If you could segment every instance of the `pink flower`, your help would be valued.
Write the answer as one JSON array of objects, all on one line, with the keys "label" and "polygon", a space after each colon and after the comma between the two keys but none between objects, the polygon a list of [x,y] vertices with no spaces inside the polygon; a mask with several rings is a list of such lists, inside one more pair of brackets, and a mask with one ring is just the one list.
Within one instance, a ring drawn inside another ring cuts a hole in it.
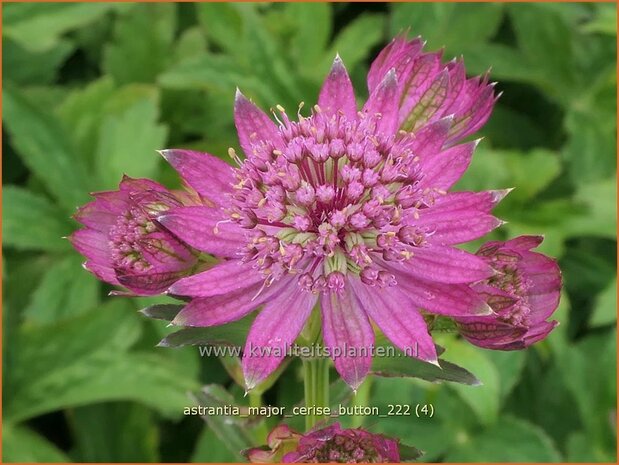
[{"label": "pink flower", "polygon": [[280,425],[272,431],[268,438],[268,447],[250,449],[244,452],[250,462],[259,463],[279,462],[288,463],[400,463],[400,457],[398,441],[378,434],[374,434],[361,429],[341,429],[340,424],[336,423],[321,429],[315,429],[303,435],[294,432],[284,425]]},{"label": "pink flower", "polygon": [[173,282],[190,273],[198,262],[198,253],[154,221],[153,216],[174,207],[182,205],[181,198],[173,194],[159,184],[149,180],[124,177],[118,191],[94,193],[95,200],[80,208],[74,218],[86,227],[71,234],[70,240],[75,248],[88,259],[83,265],[100,279],[114,285],[122,285],[137,295],[149,295],[158,294],[166,290]]},{"label": "pink flower", "polygon": [[540,236],[521,236],[506,242],[488,242],[479,249],[477,255],[484,258],[497,272],[494,276],[475,285],[474,288],[496,312],[495,316],[456,318],[461,334],[472,344],[485,348],[500,350],[513,350],[522,349],[544,338],[558,325],[558,321],[547,321],[559,304],[561,285],[561,272],[555,260],[530,250],[539,245],[544,239]]},{"label": "pink flower", "polygon": [[164,150],[163,155],[198,193],[213,200],[215,207],[174,207],[157,218],[160,223],[194,248],[225,260],[208,271],[179,280],[168,290],[171,294],[194,298],[175,318],[174,324],[189,326],[212,326],[232,322],[264,304],[249,333],[243,358],[243,368],[248,390],[266,378],[285,357],[285,348],[295,341],[316,303],[320,302],[323,342],[332,353],[344,353],[333,361],[339,374],[355,389],[370,370],[375,323],[397,347],[413,352],[422,360],[437,364],[436,349],[419,309],[451,316],[489,315],[491,308],[468,284],[489,278],[493,272],[484,259],[453,246],[481,237],[503,223],[489,213],[508,191],[448,192],[466,170],[478,141],[458,144],[461,139],[479,129],[488,118],[495,100],[493,86],[480,77],[466,79],[463,62],[458,59],[442,65],[440,53],[423,53],[421,39],[394,38],[373,63],[368,75],[369,99],[358,112],[352,85],[341,59],[337,56],[320,92],[318,103],[307,117],[299,109],[298,121],[291,121],[283,108],[277,106],[277,124],[238,91],[235,103],[235,121],[245,161],[229,151],[240,167],[233,169],[209,154],[178,150]]}]

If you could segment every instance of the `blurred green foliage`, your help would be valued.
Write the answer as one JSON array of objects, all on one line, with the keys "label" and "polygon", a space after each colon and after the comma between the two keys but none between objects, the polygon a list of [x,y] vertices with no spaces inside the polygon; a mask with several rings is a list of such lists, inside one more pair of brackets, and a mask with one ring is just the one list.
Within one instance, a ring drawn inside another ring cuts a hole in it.
[{"label": "blurred green foliage", "polygon": [[[373,378],[364,389],[371,405],[384,406],[390,403],[432,403],[434,418],[397,417],[344,419],[373,431],[393,434],[426,451],[427,461],[615,461],[616,413],[616,6],[612,4],[429,4],[240,4],[10,3],[3,6],[3,248],[4,293],[3,316],[3,461],[233,461],[241,458],[228,450],[217,425],[181,415],[189,393],[210,382],[228,386],[230,399],[247,402],[217,359],[201,359],[194,348],[157,349],[153,346],[167,333],[165,323],[141,318],[134,310],[162,299],[130,300],[106,297],[106,289],[80,267],[80,258],[62,238],[77,226],[69,217],[77,205],[87,202],[89,191],[114,188],[122,174],[154,177],[172,186],[179,181],[154,150],[177,145],[222,155],[238,142],[233,128],[232,103],[236,85],[266,108],[279,104],[291,109],[301,101],[312,104],[335,53],[340,52],[362,100],[366,94],[364,77],[372,57],[394,34],[407,29],[426,38],[430,49],[444,46],[446,58],[463,54],[470,74],[492,67],[491,76],[504,93],[482,134],[486,137],[460,187],[466,189],[516,187],[496,212],[509,223],[492,236],[497,239],[524,233],[546,234],[543,251],[560,259],[566,288],[557,317],[562,325],[545,341],[524,352],[499,353],[473,348],[447,333],[436,336],[447,349],[445,357],[473,371],[485,384],[478,387],[429,383],[411,379]],[[294,362],[264,399],[274,405],[292,406],[303,397],[298,363]]]}]

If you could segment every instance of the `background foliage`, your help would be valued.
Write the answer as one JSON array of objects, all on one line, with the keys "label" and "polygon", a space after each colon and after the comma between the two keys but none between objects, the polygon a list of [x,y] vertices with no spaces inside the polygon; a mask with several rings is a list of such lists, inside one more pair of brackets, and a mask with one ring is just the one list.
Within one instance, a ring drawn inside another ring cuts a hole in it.
[{"label": "background foliage", "polygon": [[[238,142],[232,124],[232,102],[236,85],[266,108],[278,104],[295,109],[300,99],[311,104],[336,52],[342,56],[362,97],[365,93],[364,76],[371,58],[393,35],[406,28],[427,38],[429,49],[444,46],[447,58],[464,53],[469,73],[482,73],[489,67],[503,95],[483,133],[485,137],[461,186],[470,189],[517,187],[496,212],[509,222],[494,237],[531,233],[545,233],[544,251],[558,258],[564,273],[565,291],[557,317],[562,324],[548,340],[524,352],[498,353],[474,348],[447,334],[438,336],[449,359],[470,369],[485,383],[479,387],[432,384],[411,379],[377,378],[365,389],[371,405],[385,405],[389,402],[434,404],[435,417],[350,418],[346,422],[398,436],[426,451],[427,461],[615,461],[616,409],[616,157],[616,6],[612,4],[138,4],[5,4],[3,23],[3,266],[4,288],[3,321],[3,461],[239,461],[218,437],[225,424],[207,426],[198,417],[182,417],[182,408],[189,403],[186,393],[210,382],[227,386],[239,403],[246,402],[217,359],[201,359],[195,348],[159,349],[153,347],[168,331],[164,323],[142,318],[135,310],[154,300],[109,298],[106,289],[80,267],[81,259],[62,238],[77,226],[69,217],[90,191],[114,188],[122,174],[154,177],[172,186],[179,180],[154,152],[157,148],[179,146],[223,154]],[[303,398],[299,367],[295,361],[265,398],[270,404],[291,406]]]}]

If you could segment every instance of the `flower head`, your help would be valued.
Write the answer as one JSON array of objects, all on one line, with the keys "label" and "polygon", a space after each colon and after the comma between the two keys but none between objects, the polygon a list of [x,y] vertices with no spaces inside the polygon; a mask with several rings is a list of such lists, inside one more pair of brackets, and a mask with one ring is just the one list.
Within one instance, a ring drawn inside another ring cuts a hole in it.
[{"label": "flower head", "polygon": [[119,190],[94,193],[95,200],[80,208],[74,218],[86,227],[73,233],[70,239],[75,248],[87,258],[84,266],[99,278],[111,284],[124,286],[135,294],[148,295],[161,293],[171,284],[180,278],[189,274],[198,261],[197,252],[157,223],[152,217],[173,207],[182,205],[181,198],[176,196],[160,185],[150,180],[125,177],[120,184]]},{"label": "flower head", "polygon": [[162,152],[190,186],[213,201],[214,206],[174,208],[158,217],[159,223],[197,249],[226,259],[208,271],[177,281],[168,292],[193,299],[175,318],[175,324],[194,326],[220,325],[236,319],[264,304],[249,333],[246,348],[258,346],[265,349],[259,354],[247,349],[242,360],[247,386],[250,390],[276,368],[286,352],[282,349],[296,340],[316,302],[320,300],[323,340],[332,353],[343,346],[366,350],[335,358],[335,367],[348,384],[356,389],[370,369],[375,323],[395,345],[431,363],[437,363],[436,350],[419,310],[454,316],[491,314],[490,307],[468,284],[491,277],[493,270],[483,258],[465,252],[453,246],[481,237],[501,224],[490,212],[508,191],[448,192],[466,170],[477,142],[457,143],[476,130],[487,120],[495,100],[493,86],[482,77],[467,79],[460,59],[442,65],[440,53],[423,53],[421,41],[398,37],[379,54],[368,75],[369,99],[358,112],[353,87],[341,59],[337,56],[320,92],[317,105],[305,116],[300,110],[295,121],[278,105],[274,113],[277,124],[238,91],[235,102],[235,121],[245,158],[241,160],[231,148],[230,154],[240,167],[224,169],[218,159],[209,155],[179,150]]},{"label": "flower head", "polygon": [[484,258],[497,272],[494,276],[473,286],[497,314],[491,316],[477,317],[466,317],[456,319],[460,332],[469,342],[484,348],[503,350],[515,350],[524,348],[546,337],[557,325],[558,321],[547,321],[559,304],[561,285],[561,275],[559,267],[555,261],[541,254],[530,251],[541,243],[543,238],[539,236],[522,236],[505,242],[488,242],[479,249],[477,255]]},{"label": "flower head", "polygon": [[394,463],[400,462],[399,446],[398,441],[378,434],[374,434],[361,429],[343,429],[336,423],[320,429],[315,429],[303,435],[294,432],[284,425],[279,426],[269,435],[267,448],[258,448],[250,449],[244,453],[251,462],[263,463],[279,461],[286,463]]}]

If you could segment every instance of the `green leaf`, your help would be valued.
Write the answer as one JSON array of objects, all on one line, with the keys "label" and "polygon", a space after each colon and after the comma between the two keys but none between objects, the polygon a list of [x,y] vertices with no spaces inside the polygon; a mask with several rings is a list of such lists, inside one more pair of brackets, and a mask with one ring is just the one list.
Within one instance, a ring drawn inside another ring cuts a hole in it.
[{"label": "green leaf", "polygon": [[160,461],[158,452],[159,434],[155,418],[152,411],[141,405],[130,403],[105,403],[85,406],[74,409],[69,413],[69,423],[74,436],[75,448],[72,454],[77,462],[106,462],[110,463],[119,462],[156,462]]},{"label": "green leaf", "polygon": [[617,363],[616,340],[616,328],[611,330],[595,333],[583,339],[577,344],[569,346],[557,347],[558,365],[563,375],[563,384],[572,394],[576,400],[576,408],[589,436],[594,443],[596,447],[613,453],[616,449],[616,428],[613,424],[616,410],[616,375]]},{"label": "green leaf", "polygon": [[332,6],[327,3],[313,3],[295,2],[293,3],[285,3],[286,15],[293,24],[294,34],[290,43],[290,53],[294,58],[297,64],[304,70],[311,70],[318,62],[322,56],[327,45],[330,37],[332,26]]},{"label": "green leaf", "polygon": [[395,356],[374,357],[372,364],[372,373],[380,376],[393,377],[410,377],[417,378],[432,382],[436,382],[447,381],[469,385],[475,385],[479,384],[479,380],[471,373],[465,369],[447,361],[439,359],[440,367],[420,360],[413,357],[408,357],[396,349],[391,346],[398,354]]},{"label": "green leaf", "polygon": [[53,252],[62,252],[70,249],[69,243],[63,237],[68,235],[73,228],[66,213],[51,203],[45,198],[22,188],[13,186],[5,186],[3,190],[3,214],[2,233],[4,245],[23,250],[41,250]]},{"label": "green leaf", "polygon": [[327,51],[321,64],[315,68],[315,78],[321,81],[330,68],[336,55],[340,55],[349,72],[352,73],[355,67],[363,61],[367,56],[370,50],[380,42],[384,34],[384,19],[382,15],[368,14],[363,14],[343,28]]},{"label": "green leaf", "polygon": [[549,437],[538,427],[525,421],[508,416],[502,416],[493,427],[483,430],[480,434],[469,439],[465,439],[464,443],[450,452],[444,460],[448,462],[561,462],[562,458]]},{"label": "green leaf", "polygon": [[88,198],[89,176],[82,159],[76,156],[67,136],[58,123],[49,113],[31,103],[19,92],[13,89],[5,88],[3,92],[3,101],[4,119],[14,147],[30,170],[42,181],[49,190],[59,201],[62,206],[71,211]]},{"label": "green leaf", "polygon": [[[124,91],[116,94],[114,99],[120,107],[109,110],[108,114],[102,120],[96,156],[96,165],[98,174],[105,188],[112,188],[116,186],[124,173],[132,177],[154,177],[160,158],[155,151],[163,148],[167,137],[167,127],[158,123],[158,95],[155,89],[148,87],[126,87]],[[121,104],[121,96],[129,94],[133,100]]]},{"label": "green leaf", "polygon": [[66,59],[73,53],[75,48],[73,44],[66,40],[60,40],[52,49],[42,52],[33,52],[24,48],[18,43],[10,39],[6,39],[3,43],[3,67],[5,71],[5,79],[21,85],[44,84],[49,84],[55,80],[59,68]]},{"label": "green leaf", "polygon": [[94,156],[99,134],[99,130],[106,113],[101,111],[112,98],[116,89],[113,81],[108,75],[96,80],[91,81],[84,87],[80,89],[74,89],[62,103],[59,107],[57,113],[64,126],[66,133],[70,135],[78,153],[82,154],[89,167],[94,169]]},{"label": "green leaf", "polygon": [[499,373],[490,359],[485,355],[484,351],[461,340],[448,336],[440,340],[446,350],[445,357],[469,370],[474,370],[482,384],[474,388],[455,384],[448,386],[457,392],[476,414],[481,422],[485,424],[491,424],[497,419],[500,405],[501,383]]},{"label": "green leaf", "polygon": [[440,3],[396,3],[391,6],[392,10],[390,31],[393,36],[410,28],[413,35],[421,35],[423,39],[428,41],[428,49],[435,49],[445,46],[448,55],[460,55],[462,47],[466,46],[477,45],[486,41],[496,33],[503,17],[504,5],[499,3],[475,4]]},{"label": "green leaf", "polygon": [[179,312],[183,307],[183,305],[173,304],[155,304],[148,307],[141,309],[140,313],[149,318],[158,319],[168,321],[172,321]]},{"label": "green leaf", "polygon": [[23,329],[19,334],[13,366],[7,367],[11,373],[11,382],[7,390],[10,394],[10,399],[5,408],[5,417],[15,422],[60,409],[111,400],[133,400],[150,406],[165,415],[172,417],[179,417],[188,402],[186,393],[198,386],[173,360],[150,353],[128,352],[128,348],[134,344],[140,333],[139,319],[125,301],[113,300],[101,308],[68,321],[46,326]]},{"label": "green leaf", "polygon": [[117,7],[112,3],[18,3],[5,5],[3,19],[3,36],[9,37],[18,42],[24,47],[34,52],[43,52],[48,51],[56,45],[61,35],[70,30],[85,26],[93,22],[111,10]]},{"label": "green leaf", "polygon": [[96,279],[81,267],[84,258],[76,254],[71,255],[53,264],[46,272],[42,281],[32,295],[29,304],[24,310],[24,315],[29,323],[37,325],[50,323],[78,315],[94,308],[98,301],[99,285]]},{"label": "green leaf", "polygon": [[590,326],[602,326],[615,323],[617,320],[617,282],[615,278],[611,284],[603,292],[597,296],[596,303],[590,322]]},{"label": "green leaf", "polygon": [[610,177],[615,172],[616,162],[616,130],[617,122],[615,102],[617,81],[616,72],[613,68],[599,73],[588,89],[583,94],[572,100],[564,122],[565,127],[569,135],[568,141],[563,148],[562,153],[568,164],[571,179],[578,185],[588,185],[592,182]]},{"label": "green leaf", "polygon": [[38,462],[55,463],[69,463],[71,459],[46,439],[25,426],[15,426],[5,423],[3,424],[2,445],[2,461],[5,463],[34,463]]},{"label": "green leaf", "polygon": [[513,25],[519,48],[525,59],[533,68],[539,70],[539,74],[535,79],[536,83],[548,94],[560,102],[568,102],[574,89],[576,78],[574,62],[574,38],[572,26],[568,23],[567,18],[558,11],[538,5],[521,3],[506,6]]},{"label": "green leaf", "polygon": [[229,93],[229,105],[231,110],[233,104],[234,90],[237,86],[250,95],[259,96],[261,102],[272,102],[278,99],[266,83],[261,82],[255,75],[249,74],[231,57],[220,55],[205,54],[203,55],[185,60],[176,65],[171,69],[160,75],[158,81],[163,87],[182,90],[191,89],[210,89]]},{"label": "green leaf", "polygon": [[190,459],[192,463],[233,463],[239,460],[238,454],[231,452],[225,445],[227,441],[221,441],[212,429],[205,425],[196,442],[195,448]]},{"label": "green leaf", "polygon": [[195,4],[196,13],[198,21],[202,29],[210,41],[214,42],[217,46],[232,54],[239,53],[240,51],[239,43],[230,37],[238,38],[242,35],[243,25],[243,21],[237,4],[231,3],[219,3],[201,2]]},{"label": "green leaf", "polygon": [[587,33],[598,33],[617,36],[617,9],[616,5],[608,4],[594,4],[593,6],[596,10],[597,14],[589,21],[582,26],[582,30]]},{"label": "green leaf", "polygon": [[159,343],[159,347],[180,347],[188,345],[216,346],[221,345],[227,345],[237,347],[243,347],[246,337],[254,317],[252,314],[242,319],[221,326],[205,327],[195,327],[185,328],[170,334]]},{"label": "green leaf", "polygon": [[[242,457],[240,453],[243,450],[253,446],[252,436],[241,420],[237,417],[221,415],[205,415],[204,419],[217,436],[237,458]],[[220,407],[235,404],[234,398],[221,385],[206,385],[200,392],[194,395],[195,400],[200,406],[207,407]]]},{"label": "green leaf", "polygon": [[617,189],[616,178],[581,186],[574,195],[574,199],[578,206],[578,211],[580,214],[567,218],[566,223],[563,229],[569,236],[584,235],[588,235],[613,238],[616,237],[616,195]]},{"label": "green leaf", "polygon": [[410,446],[400,443],[398,446],[401,461],[403,462],[414,461],[420,458],[424,455],[424,452],[414,447]]},{"label": "green leaf", "polygon": [[116,21],[113,41],[105,48],[103,60],[104,71],[112,76],[118,83],[141,82],[153,82],[158,74],[166,68],[171,59],[171,46],[176,26],[176,4],[172,3],[163,4],[135,4],[132,9]]}]

